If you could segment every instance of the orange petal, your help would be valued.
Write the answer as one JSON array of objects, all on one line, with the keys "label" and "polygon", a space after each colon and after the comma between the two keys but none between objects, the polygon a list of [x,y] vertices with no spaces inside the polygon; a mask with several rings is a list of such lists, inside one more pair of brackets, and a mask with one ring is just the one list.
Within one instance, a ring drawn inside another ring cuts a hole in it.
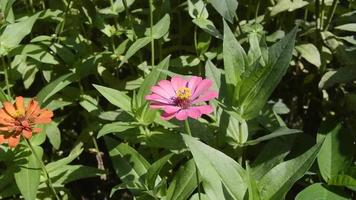
[{"label": "orange petal", "polygon": [[32,132],[27,130],[23,130],[22,133],[22,134],[25,138],[30,139],[32,136]]},{"label": "orange petal", "polygon": [[3,144],[5,142],[5,138],[4,135],[0,134],[0,144]]},{"label": "orange petal", "polygon": [[16,135],[16,136],[9,137],[8,142],[9,147],[12,148],[16,147],[18,144],[20,140],[20,135]]},{"label": "orange petal", "polygon": [[32,115],[40,110],[39,105],[38,107],[38,102],[33,99],[32,98],[28,106],[26,113],[26,118],[32,117]]},{"label": "orange petal", "polygon": [[34,119],[34,123],[37,124],[46,124],[51,122],[53,120],[51,119],[53,116],[53,112],[48,110],[43,110],[40,115],[36,118]]},{"label": "orange petal", "polygon": [[0,124],[2,125],[9,126],[13,126],[15,121],[15,119],[10,116],[2,109],[0,109]]},{"label": "orange petal", "polygon": [[15,101],[16,107],[17,110],[19,115],[23,116],[25,114],[24,99],[22,96],[18,96]]},{"label": "orange petal", "polygon": [[15,108],[12,103],[8,102],[3,102],[3,105],[6,111],[10,116],[15,118],[16,116],[17,118],[17,113],[15,109]]}]

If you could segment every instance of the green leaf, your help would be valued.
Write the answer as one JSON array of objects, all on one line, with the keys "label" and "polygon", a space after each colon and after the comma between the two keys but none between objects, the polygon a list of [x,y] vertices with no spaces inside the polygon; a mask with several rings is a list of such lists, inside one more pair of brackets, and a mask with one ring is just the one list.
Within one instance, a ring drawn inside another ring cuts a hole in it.
[{"label": "green leaf", "polygon": [[310,63],[317,67],[320,67],[321,65],[321,61],[320,54],[318,50],[315,45],[311,44],[313,43],[310,43],[306,44],[302,44],[298,45],[295,47],[297,51],[301,54],[301,56],[305,59]]},{"label": "green leaf", "polygon": [[217,10],[219,14],[231,23],[233,23],[233,20],[236,14],[236,12],[238,5],[238,1],[234,0],[208,0],[208,2],[212,4],[213,7]]},{"label": "green leaf", "polygon": [[319,88],[322,89],[327,89],[337,84],[350,82],[356,79],[356,71],[354,67],[342,67],[335,70],[331,70],[325,73],[322,77],[319,83]]},{"label": "green leaf", "polygon": [[294,139],[293,137],[279,137],[268,142],[261,150],[254,162],[253,162],[251,171],[256,179],[259,180],[273,168],[282,162],[283,162],[284,158],[289,154],[293,145]]},{"label": "green leaf", "polygon": [[46,125],[45,130],[45,131],[50,143],[52,144],[53,148],[55,148],[57,150],[59,149],[61,142],[61,135],[60,131],[58,127],[58,124],[54,122],[49,123],[51,124]]},{"label": "green leaf", "polygon": [[189,14],[193,19],[200,18],[207,19],[209,16],[209,14],[206,8],[204,1],[200,0],[188,0],[188,10]]},{"label": "green leaf", "polygon": [[221,81],[221,71],[209,60],[207,60],[205,66],[205,76],[211,80],[212,80],[213,84],[212,89],[216,91],[220,91]]},{"label": "green leaf", "polygon": [[78,158],[81,153],[83,152],[83,148],[82,148],[79,146],[77,146],[77,147],[73,149],[67,157],[60,159],[56,161],[51,162],[46,165],[46,170],[49,172],[55,171],[66,165],[67,165],[77,158]]},{"label": "green leaf", "polygon": [[258,138],[253,140],[250,140],[245,143],[245,145],[255,145],[260,143],[261,142],[268,140],[275,139],[273,138],[284,136],[299,133],[303,132],[300,130],[294,129],[290,129],[286,127],[282,127],[269,134]]},{"label": "green leaf", "polygon": [[138,182],[144,183],[143,178],[150,166],[150,164],[134,149],[127,144],[123,143],[119,144],[119,142],[114,140],[109,137],[105,136],[104,138],[112,161],[115,172],[121,180],[125,183],[129,183],[133,181]]},{"label": "green leaf", "polygon": [[147,172],[146,179],[146,185],[147,185],[149,189],[154,189],[155,185],[156,185],[156,181],[160,181],[159,174],[161,170],[164,166],[174,154],[173,153],[169,153],[171,154],[168,154],[158,160],[151,165]]},{"label": "green leaf", "polygon": [[348,174],[341,174],[336,176],[335,176],[329,179],[328,182],[329,185],[342,186],[352,187],[356,187],[356,177],[354,177]]},{"label": "green leaf", "polygon": [[223,39],[223,37],[219,31],[215,26],[213,22],[208,19],[201,18],[197,18],[192,20],[195,25],[196,23],[196,25],[207,33],[214,37],[219,39]]},{"label": "green leaf", "polygon": [[337,175],[351,166],[354,151],[353,138],[350,132],[343,128],[341,124],[328,121],[322,124],[317,137],[318,140],[325,138],[325,140],[321,148],[317,159],[320,172],[323,178],[327,182],[331,178]]},{"label": "green leaf", "polygon": [[350,24],[345,24],[338,26],[337,25],[334,29],[345,31],[354,32],[356,32],[356,23],[348,23]]},{"label": "green leaf", "polygon": [[61,76],[55,80],[50,83],[46,86],[40,90],[40,91],[36,96],[39,103],[42,104],[46,102],[52,96],[60,91],[68,85],[71,84],[75,76],[73,73],[69,73]]},{"label": "green leaf", "polygon": [[97,138],[99,138],[107,134],[112,133],[119,133],[127,130],[130,129],[137,127],[137,124],[133,123],[123,122],[112,122],[114,123],[106,124],[100,129],[98,133]]},{"label": "green leaf", "polygon": [[120,108],[130,114],[131,112],[132,114],[131,107],[131,98],[124,93],[120,91],[110,88],[94,84],[93,85],[109,102],[114,105]]},{"label": "green leaf", "polygon": [[248,192],[248,199],[251,200],[259,200],[261,199],[259,191],[257,186],[257,182],[255,178],[251,172],[250,169],[248,162],[246,162],[246,172],[247,176]]},{"label": "green leaf", "polygon": [[188,161],[188,162],[181,166],[177,173],[175,175],[168,188],[167,193],[166,199],[169,200],[186,200],[193,192],[197,186],[196,173],[196,167],[193,159],[192,159]]},{"label": "green leaf", "polygon": [[[163,18],[155,24],[152,28],[152,37],[155,39],[159,39],[168,33],[170,25],[170,16],[167,14],[165,14]],[[150,29],[147,29],[144,36],[151,37],[150,33]]]},{"label": "green leaf", "polygon": [[130,58],[138,51],[142,48],[146,46],[149,42],[150,44],[151,38],[149,37],[143,37],[138,39],[130,46],[125,55],[119,66],[120,67],[125,63],[127,62],[129,58]]},{"label": "green leaf", "polygon": [[183,138],[186,144],[193,155],[193,158],[197,166],[202,179],[204,190],[210,199],[237,199],[235,200],[243,199],[247,188],[247,186],[244,181],[245,176],[245,172],[243,168],[236,162],[234,160],[223,153],[187,135],[183,135]]},{"label": "green leaf", "polygon": [[159,70],[168,70],[169,64],[170,56],[168,56],[163,60],[158,64],[158,65],[154,67],[148,76],[146,77],[145,78],[144,82],[142,83],[139,90],[137,94],[137,102],[138,106],[143,106],[146,101],[144,97],[146,97],[144,96],[150,93],[150,91],[151,87],[155,85],[159,80],[166,79],[167,75],[163,73]]},{"label": "green leaf", "polygon": [[286,194],[296,181],[297,181],[306,173],[313,163],[321,147],[322,141],[316,144],[306,152],[299,156],[295,158],[282,163],[276,166],[271,170],[262,178],[258,184],[259,190],[260,188],[261,199],[279,200],[284,198]]},{"label": "green leaf", "polygon": [[[28,148],[26,151],[24,151],[26,155],[19,160],[19,161],[23,161],[25,162],[19,165],[19,170],[14,173],[15,180],[18,187],[21,193],[25,200],[34,200],[36,199],[37,189],[39,185],[40,181],[41,170],[41,166],[39,162],[34,155]],[[33,146],[34,149],[36,153],[39,157],[39,159],[42,159],[43,151],[42,147],[37,146]]]},{"label": "green leaf", "polygon": [[26,36],[31,32],[33,26],[37,19],[40,14],[41,13],[37,13],[32,16],[27,18],[23,20],[22,21],[7,25],[3,33],[1,34],[0,39],[0,55],[17,46],[23,39]]},{"label": "green leaf", "polygon": [[309,4],[309,2],[302,0],[279,0],[278,3],[271,8],[270,9],[271,11],[270,15],[273,16],[274,16],[282,12],[288,11],[291,12],[295,10],[303,7]]},{"label": "green leaf", "polygon": [[234,92],[236,86],[240,83],[242,74],[245,70],[246,67],[248,63],[247,56],[244,50],[236,39],[234,35],[231,31],[227,23],[224,20],[224,27],[223,50],[223,54],[225,74],[226,79],[226,83],[228,87],[228,91],[231,97],[234,98],[233,92]]},{"label": "green leaf", "polygon": [[299,193],[298,194],[295,199],[298,200],[314,200],[318,199],[329,200],[347,200],[351,198],[347,198],[344,194],[339,194],[342,192],[330,190],[327,186],[325,186],[321,183],[316,183],[314,184],[309,186],[303,190]]},{"label": "green leaf", "polygon": [[297,31],[297,28],[294,28],[290,33],[285,36],[282,40],[275,44],[269,49],[269,54],[268,62],[265,67],[260,67],[253,72],[248,78],[244,79],[241,86],[241,90],[239,96],[239,102],[244,119],[251,119],[257,116],[262,108],[264,107],[268,99],[283,77],[287,71],[290,61],[292,57],[292,52],[294,48],[295,39]]}]

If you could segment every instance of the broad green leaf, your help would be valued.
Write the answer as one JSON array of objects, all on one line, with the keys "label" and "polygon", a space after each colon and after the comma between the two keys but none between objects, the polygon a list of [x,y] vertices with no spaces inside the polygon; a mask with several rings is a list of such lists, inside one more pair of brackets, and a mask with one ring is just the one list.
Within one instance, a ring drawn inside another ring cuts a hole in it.
[{"label": "broad green leaf", "polygon": [[149,37],[143,37],[138,39],[130,46],[125,55],[119,66],[120,67],[125,63],[127,62],[129,58],[130,58],[138,51],[142,48],[146,46],[151,40],[151,38]]},{"label": "broad green leaf", "polygon": [[61,134],[57,123],[52,121],[50,124],[46,125],[45,130],[45,131],[50,143],[52,144],[53,148],[55,148],[57,150],[59,149],[61,142]]},{"label": "broad green leaf", "polygon": [[126,183],[129,183],[133,181],[140,182],[144,183],[144,176],[151,165],[134,149],[127,144],[123,143],[119,144],[119,142],[106,136],[105,135],[104,139],[110,155],[113,165],[115,172],[122,181]]},{"label": "broad green leaf", "polygon": [[354,152],[353,138],[350,132],[339,123],[337,124],[333,122],[328,121],[322,124],[317,137],[318,140],[325,138],[324,142],[321,148],[317,159],[320,172],[323,178],[327,182],[331,178],[337,175],[342,171],[344,171],[351,166]]},{"label": "broad green leaf", "polygon": [[[170,25],[170,17],[167,13],[165,16],[152,27],[152,37],[155,39],[159,39],[168,33]],[[150,33],[150,29],[147,29],[144,36],[151,37]]]},{"label": "broad green leaf", "polygon": [[223,55],[226,81],[230,98],[235,98],[234,94],[232,93],[235,91],[235,87],[239,84],[241,80],[241,76],[247,66],[248,62],[247,60],[247,56],[244,50],[236,39],[233,33],[230,29],[227,23],[224,21]]},{"label": "broad green leaf", "polygon": [[243,144],[247,141],[248,137],[248,127],[246,121],[242,119],[237,118],[233,115],[232,114],[229,118],[229,120],[226,132],[227,132],[227,138],[228,136],[229,140],[232,140],[233,145],[239,145]]},{"label": "broad green leaf", "polygon": [[259,191],[257,186],[257,182],[255,178],[251,172],[250,169],[248,162],[246,162],[246,171],[247,177],[248,193],[245,194],[248,194],[248,199],[251,200],[259,200],[261,199]]},{"label": "broad green leaf", "polygon": [[303,7],[309,4],[309,2],[308,1],[300,0],[279,0],[278,3],[271,8],[270,9],[271,11],[270,15],[273,16],[274,16],[282,12],[289,11],[287,12],[291,12],[295,10]]},{"label": "broad green leaf", "polygon": [[10,50],[18,45],[23,39],[26,36],[31,32],[33,26],[37,19],[40,14],[41,13],[37,13],[32,16],[27,18],[23,20],[22,21],[7,25],[4,31],[0,36],[0,55],[5,54]]},{"label": "broad green leaf", "polygon": [[192,158],[188,162],[181,166],[177,173],[175,175],[168,188],[167,193],[166,200],[186,200],[193,192],[197,186],[196,173],[196,167],[194,162]]},{"label": "broad green leaf", "polygon": [[[96,167],[92,167],[81,165],[66,165],[62,166],[56,170],[48,173],[54,185],[62,185],[75,181],[86,178],[94,177],[99,176],[105,174],[105,172],[101,170]],[[45,182],[45,179],[41,179],[42,185],[41,183],[40,187],[47,187],[44,182]]]},{"label": "broad green leaf", "polygon": [[353,67],[342,67],[335,70],[331,70],[325,73],[322,77],[318,85],[320,89],[327,89],[337,84],[350,82],[351,81],[356,80],[356,69]]},{"label": "broad green leaf", "polygon": [[161,170],[164,166],[169,160],[173,155],[173,153],[170,153],[161,158],[152,164],[148,169],[146,177],[146,185],[147,185],[149,189],[154,189],[155,185],[157,181],[160,181],[159,174]]},{"label": "broad green leaf", "polygon": [[188,0],[188,10],[189,14],[193,19],[200,18],[207,19],[209,16],[209,14],[206,8],[206,6],[203,0]]},{"label": "broad green leaf", "polygon": [[123,122],[112,122],[114,123],[106,124],[100,129],[98,133],[97,138],[99,138],[107,134],[112,133],[119,133],[127,130],[130,129],[137,127],[137,124],[133,123]]},{"label": "broad green leaf", "polygon": [[223,39],[223,37],[219,31],[215,26],[213,22],[208,19],[201,18],[197,18],[192,20],[195,25],[196,23],[196,25],[207,33],[214,37],[219,39]]},{"label": "broad green leaf", "polygon": [[335,27],[335,29],[339,30],[352,32],[356,32],[356,23],[348,23],[350,24],[345,24],[338,26]]},{"label": "broad green leaf", "polygon": [[[28,149],[26,149],[25,157],[23,157],[18,161],[24,161],[24,163],[22,163],[18,166],[19,170],[14,173],[15,180],[18,187],[21,193],[25,200],[34,200],[36,199],[37,191],[38,185],[39,187],[41,172],[41,166],[39,162],[33,153]],[[37,146],[33,146],[34,149],[36,153],[39,157],[39,159],[42,159],[43,151],[42,147]]]},{"label": "broad green leaf", "polygon": [[297,51],[301,54],[301,56],[305,59],[310,63],[317,67],[320,67],[321,65],[321,61],[320,54],[318,50],[315,45],[311,44],[313,43],[310,43],[306,44],[302,44],[298,45],[295,47]]},{"label": "broad green leaf", "polygon": [[313,163],[321,147],[322,143],[323,142],[319,142],[307,151],[301,155],[293,159],[284,162],[279,164],[272,169],[262,178],[258,184],[259,190],[260,188],[261,199],[279,200],[284,198],[286,194],[296,181],[297,181],[306,173]]},{"label": "broad green leaf", "polygon": [[138,106],[142,106],[146,101],[144,97],[146,97],[144,96],[150,93],[150,91],[151,87],[155,85],[159,80],[165,79],[167,75],[161,72],[160,70],[168,70],[169,64],[170,56],[168,56],[163,60],[158,64],[158,65],[154,67],[148,76],[146,77],[145,78],[144,82],[142,83],[139,90],[137,94],[137,102]]},{"label": "broad green leaf", "polygon": [[125,92],[120,91],[110,88],[94,84],[93,85],[109,102],[114,105],[120,108],[128,113],[132,113],[131,108],[132,108],[131,103],[131,98],[124,93]]},{"label": "broad green leaf", "polygon": [[205,66],[205,76],[211,80],[212,80],[213,84],[212,89],[216,91],[220,91],[221,81],[221,71],[209,60],[207,60]]},{"label": "broad green leaf", "polygon": [[167,131],[151,131],[149,135],[145,140],[148,146],[152,147],[169,149],[170,150],[182,150],[186,149],[184,143],[183,139],[182,139],[181,135]]},{"label": "broad green leaf", "polygon": [[295,199],[298,200],[314,200],[318,199],[323,200],[347,200],[351,198],[348,198],[343,194],[339,191],[338,192],[331,190],[326,186],[321,183],[316,183],[314,184],[309,186],[303,190],[299,193],[298,194]]},{"label": "broad green leaf", "polygon": [[238,5],[238,1],[236,0],[208,0],[208,2],[212,4],[212,6],[216,9],[219,14],[231,23],[233,23],[233,20],[236,14],[236,12]]},{"label": "broad green leaf", "polygon": [[284,161],[284,159],[290,152],[293,145],[294,139],[293,137],[280,137],[270,141],[263,147],[255,160],[252,164],[251,172],[258,181],[273,168]]},{"label": "broad green leaf", "polygon": [[49,172],[55,171],[66,165],[67,165],[79,157],[79,155],[83,152],[83,148],[82,148],[79,146],[77,146],[77,147],[73,149],[67,157],[60,159],[56,161],[51,162],[46,165],[46,170]]},{"label": "broad green leaf", "polygon": [[328,182],[329,185],[342,186],[352,187],[356,187],[356,177],[348,174],[339,174],[341,175],[337,175],[329,179]]},{"label": "broad green leaf", "polygon": [[187,135],[183,135],[183,138],[186,144],[193,155],[194,160],[197,166],[202,179],[204,190],[210,199],[230,199],[243,200],[247,187],[246,183],[244,182],[245,176],[245,172],[243,168],[236,162],[234,160],[223,153],[203,143],[192,137]]},{"label": "broad green leaf", "polygon": [[245,145],[255,145],[261,142],[268,140],[274,139],[274,138],[288,135],[300,133],[303,131],[295,129],[290,129],[286,127],[282,127],[269,134],[258,138],[253,140],[250,140],[245,143]]},{"label": "broad green leaf", "polygon": [[292,53],[294,46],[297,29],[298,28],[294,28],[287,36],[271,47],[268,52],[269,57],[266,66],[256,69],[248,78],[244,79],[241,86],[241,90],[239,95],[239,102],[244,119],[251,119],[257,116],[258,114],[265,105],[268,99],[283,77],[287,71],[290,61],[292,57]]},{"label": "broad green leaf", "polygon": [[75,77],[76,76],[72,73],[70,73],[61,76],[55,80],[50,83],[46,86],[40,90],[40,92],[36,95],[37,99],[40,104],[44,103],[51,97],[55,94],[57,93],[70,84],[71,84]]}]

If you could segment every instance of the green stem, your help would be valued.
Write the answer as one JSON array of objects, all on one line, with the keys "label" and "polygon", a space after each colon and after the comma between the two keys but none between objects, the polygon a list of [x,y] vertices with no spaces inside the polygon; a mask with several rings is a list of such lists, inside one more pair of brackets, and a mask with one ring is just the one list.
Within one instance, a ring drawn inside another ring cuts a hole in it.
[{"label": "green stem", "polygon": [[151,44],[151,66],[153,70],[155,64],[154,63],[155,54],[154,50],[154,46],[153,29],[153,0],[150,0],[149,2],[150,18],[150,28]]},{"label": "green stem", "polygon": [[324,26],[323,23],[324,23],[324,19],[325,7],[325,0],[322,0],[322,2],[320,14],[320,30],[322,30]]},{"label": "green stem", "polygon": [[337,6],[338,0],[333,0],[331,10],[328,15],[326,25],[324,29],[323,29],[324,31],[328,30],[330,24],[336,10]]},{"label": "green stem", "polygon": [[257,4],[255,14],[255,23],[257,23],[258,16],[260,4],[260,0],[257,0]]},{"label": "green stem", "polygon": [[10,99],[12,96],[11,90],[10,86],[9,81],[9,76],[8,72],[7,67],[4,56],[0,57],[2,58],[3,67],[5,79],[6,88],[7,90],[7,94],[9,97]]},{"label": "green stem", "polygon": [[46,179],[46,183],[49,188],[50,188],[52,193],[56,200],[60,200],[60,199],[55,190],[52,183],[48,173],[42,161],[37,154],[34,149],[29,140],[25,138],[25,141],[27,145],[28,146],[35,157],[40,164],[42,170],[44,174]]},{"label": "green stem", "polygon": [[[196,172],[196,176],[197,184],[198,194],[199,200],[201,200],[201,191],[200,184],[199,173],[197,165],[195,163]],[[186,132],[189,136],[192,136],[191,130],[190,128],[188,119],[185,120],[185,125],[184,123]]]}]

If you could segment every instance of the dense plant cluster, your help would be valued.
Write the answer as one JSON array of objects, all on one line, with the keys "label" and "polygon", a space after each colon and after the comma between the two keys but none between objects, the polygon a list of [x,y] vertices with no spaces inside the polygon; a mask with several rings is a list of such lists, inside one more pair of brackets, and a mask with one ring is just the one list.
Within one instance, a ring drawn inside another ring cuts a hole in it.
[{"label": "dense plant cluster", "polygon": [[351,0],[188,0],[0,0],[0,34],[1,80],[0,100],[3,106],[0,110],[0,199],[100,199],[175,200],[267,200],[294,199],[303,200],[326,199],[339,200],[356,198],[355,132],[356,26],[356,2]]}]

